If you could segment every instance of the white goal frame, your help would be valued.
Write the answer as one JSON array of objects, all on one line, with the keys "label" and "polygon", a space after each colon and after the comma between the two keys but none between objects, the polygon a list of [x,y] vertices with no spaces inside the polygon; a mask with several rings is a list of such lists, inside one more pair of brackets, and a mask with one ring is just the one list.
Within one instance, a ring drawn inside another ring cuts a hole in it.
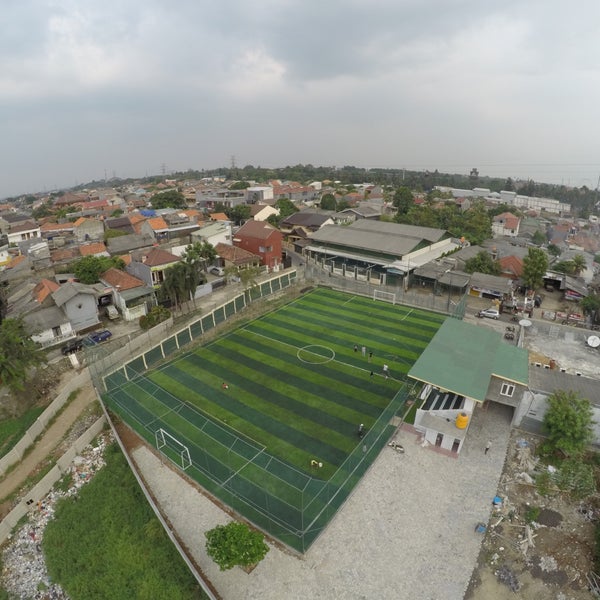
[{"label": "white goal frame", "polygon": [[396,293],[375,289],[373,293],[373,300],[380,300],[386,302],[392,303],[394,306],[396,303]]},{"label": "white goal frame", "polygon": [[[173,447],[168,445],[167,438],[173,441],[176,447],[180,448],[180,450],[174,450],[179,453],[179,457],[181,462],[180,466],[184,471],[192,465],[188,447],[182,443],[173,436],[163,429],[160,428],[155,431],[156,445],[158,450],[162,450],[163,446]],[[161,453],[165,454],[164,451]]]}]

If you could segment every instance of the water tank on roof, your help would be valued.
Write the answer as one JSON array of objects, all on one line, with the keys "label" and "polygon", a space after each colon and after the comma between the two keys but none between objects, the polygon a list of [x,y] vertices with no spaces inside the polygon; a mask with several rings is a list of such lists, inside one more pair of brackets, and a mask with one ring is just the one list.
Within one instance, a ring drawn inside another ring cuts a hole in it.
[{"label": "water tank on roof", "polygon": [[464,429],[468,426],[469,417],[467,413],[462,412],[457,415],[455,422],[456,427],[459,429]]}]

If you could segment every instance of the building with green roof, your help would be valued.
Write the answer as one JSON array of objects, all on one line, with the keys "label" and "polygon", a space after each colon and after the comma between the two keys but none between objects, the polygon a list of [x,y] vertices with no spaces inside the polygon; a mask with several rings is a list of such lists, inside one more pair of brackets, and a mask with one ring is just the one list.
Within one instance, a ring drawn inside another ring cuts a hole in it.
[{"label": "building with green roof", "polygon": [[528,351],[508,343],[501,334],[482,325],[475,325],[451,318],[445,321],[420,357],[409,372],[408,377],[424,384],[419,398],[423,401],[415,416],[415,428],[422,433],[428,442],[453,453],[458,453],[467,435],[472,415],[477,406],[487,401],[497,402],[517,408],[528,385]]}]

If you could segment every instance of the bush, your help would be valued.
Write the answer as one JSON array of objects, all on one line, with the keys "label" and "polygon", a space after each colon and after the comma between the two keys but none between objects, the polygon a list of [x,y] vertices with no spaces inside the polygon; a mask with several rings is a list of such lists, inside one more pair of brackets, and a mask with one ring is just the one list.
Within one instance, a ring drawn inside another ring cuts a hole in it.
[{"label": "bush", "polygon": [[139,322],[140,328],[143,330],[147,330],[166,320],[171,317],[171,312],[163,306],[156,306],[151,309],[147,315],[140,317]]},{"label": "bush", "polygon": [[219,565],[221,572],[237,566],[247,567],[254,566],[263,559],[269,550],[264,540],[263,534],[252,530],[246,525],[235,521],[225,525],[221,525],[205,533],[207,554]]}]

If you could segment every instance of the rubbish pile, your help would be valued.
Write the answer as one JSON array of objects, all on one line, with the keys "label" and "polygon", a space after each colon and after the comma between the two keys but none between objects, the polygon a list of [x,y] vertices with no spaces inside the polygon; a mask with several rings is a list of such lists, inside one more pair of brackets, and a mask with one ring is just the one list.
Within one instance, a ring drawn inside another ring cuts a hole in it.
[{"label": "rubbish pile", "polygon": [[38,503],[32,503],[28,518],[28,522],[13,534],[2,554],[3,571],[0,580],[3,588],[10,594],[20,599],[47,600],[68,600],[68,596],[58,585],[51,582],[46,567],[42,547],[42,540],[45,527],[54,516],[56,502],[61,498],[75,496],[80,488],[92,479],[93,475],[105,465],[103,456],[106,445],[113,440],[110,432],[98,436],[96,446],[87,446],[80,455],[75,458],[70,468],[71,482],[68,491],[52,490]]}]

